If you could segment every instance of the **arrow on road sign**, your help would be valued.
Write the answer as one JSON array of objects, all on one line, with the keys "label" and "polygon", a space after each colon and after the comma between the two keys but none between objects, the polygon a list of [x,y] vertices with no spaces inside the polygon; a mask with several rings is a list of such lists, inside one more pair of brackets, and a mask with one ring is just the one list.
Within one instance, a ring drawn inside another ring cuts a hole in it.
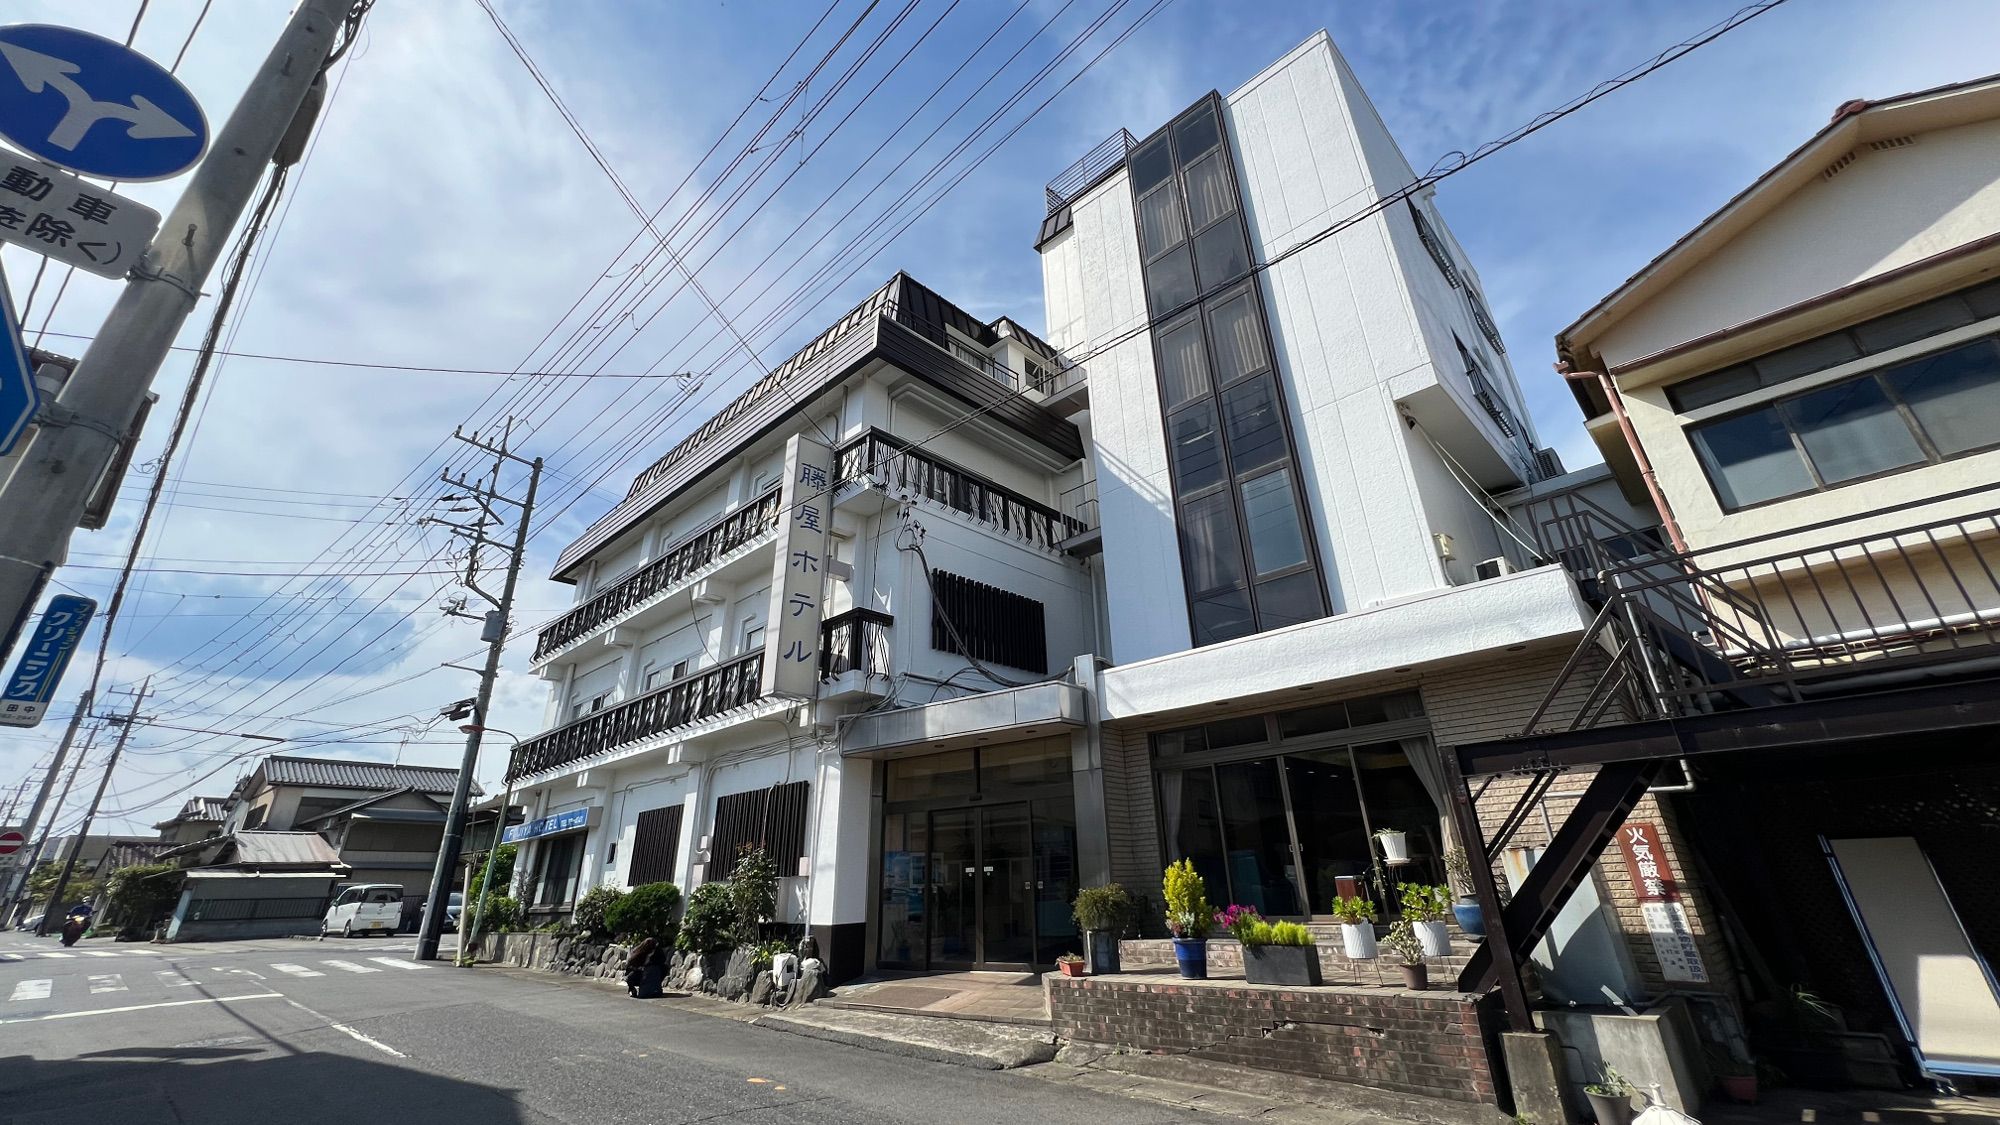
[{"label": "arrow on road sign", "polygon": [[30,93],[39,93],[52,86],[68,100],[68,110],[48,136],[48,143],[65,150],[74,150],[96,122],[109,117],[129,122],[127,135],[134,139],[154,139],[196,136],[195,132],[142,95],[132,93],[129,104],[96,100],[70,76],[80,72],[81,66],[19,45],[0,42],[0,52]]},{"label": "arrow on road sign", "polygon": [[27,354],[4,273],[0,273],[0,326],[4,326],[4,339],[0,339],[0,456],[11,453],[22,433],[35,416],[39,406],[39,392],[33,377],[33,368]]},{"label": "arrow on road sign", "polygon": [[49,25],[23,24],[0,27],[0,135],[42,160],[84,175],[124,180],[163,179],[183,171],[198,161],[207,143],[208,124],[192,94],[169,71],[117,41],[73,29]]}]

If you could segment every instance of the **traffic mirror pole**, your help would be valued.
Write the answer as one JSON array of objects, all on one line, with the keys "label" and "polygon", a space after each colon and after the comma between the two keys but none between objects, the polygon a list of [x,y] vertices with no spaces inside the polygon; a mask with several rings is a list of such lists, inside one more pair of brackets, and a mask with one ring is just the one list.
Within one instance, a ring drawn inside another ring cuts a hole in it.
[{"label": "traffic mirror pole", "polygon": [[122,294],[56,399],[44,405],[34,431],[0,494],[0,528],[6,528],[0,559],[0,658],[11,650],[50,571],[66,559],[69,541],[91,494],[136,415],[174,339],[197,304],[202,290],[333,47],[354,0],[303,0],[202,160],[150,248],[134,268]]}]

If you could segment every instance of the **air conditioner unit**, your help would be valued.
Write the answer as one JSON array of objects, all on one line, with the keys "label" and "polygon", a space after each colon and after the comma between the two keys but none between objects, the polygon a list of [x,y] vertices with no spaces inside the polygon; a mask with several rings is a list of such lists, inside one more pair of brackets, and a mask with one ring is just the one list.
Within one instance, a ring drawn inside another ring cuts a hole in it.
[{"label": "air conditioner unit", "polygon": [[1502,556],[1479,561],[1474,568],[1477,580],[1488,580],[1516,572],[1517,568],[1508,558]]}]

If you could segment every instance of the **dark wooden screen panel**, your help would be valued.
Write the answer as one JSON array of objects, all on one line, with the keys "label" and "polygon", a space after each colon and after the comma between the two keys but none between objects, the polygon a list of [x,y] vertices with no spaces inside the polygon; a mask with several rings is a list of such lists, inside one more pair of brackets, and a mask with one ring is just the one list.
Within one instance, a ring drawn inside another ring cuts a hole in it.
[{"label": "dark wooden screen panel", "polygon": [[656,882],[671,882],[674,878],[678,856],[678,845],[682,827],[683,805],[677,804],[643,811],[638,815],[627,883],[633,886]]}]

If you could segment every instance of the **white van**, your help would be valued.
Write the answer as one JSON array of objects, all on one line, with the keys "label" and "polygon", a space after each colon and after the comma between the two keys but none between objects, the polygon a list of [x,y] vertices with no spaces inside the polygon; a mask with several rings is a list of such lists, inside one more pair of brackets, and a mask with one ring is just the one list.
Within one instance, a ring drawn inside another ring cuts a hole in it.
[{"label": "white van", "polygon": [[393,934],[398,930],[402,918],[403,886],[391,884],[363,884],[346,887],[339,892],[323,918],[321,930],[322,937],[337,933],[344,938],[372,933]]}]

